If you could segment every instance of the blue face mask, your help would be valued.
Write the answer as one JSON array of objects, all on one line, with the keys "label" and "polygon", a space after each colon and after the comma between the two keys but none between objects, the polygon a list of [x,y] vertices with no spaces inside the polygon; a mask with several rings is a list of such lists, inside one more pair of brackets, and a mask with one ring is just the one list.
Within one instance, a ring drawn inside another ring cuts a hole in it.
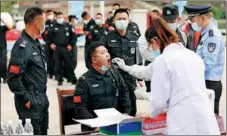
[{"label": "blue face mask", "polygon": [[127,20],[117,20],[116,23],[116,28],[120,30],[126,30],[128,26],[129,21]]},{"label": "blue face mask", "polygon": [[160,55],[160,51],[158,50],[154,50],[156,51],[152,51],[152,53],[154,57],[158,57]]},{"label": "blue face mask", "polygon": [[99,69],[102,70],[104,72],[105,72],[110,69],[104,65],[101,65],[103,66]]},{"label": "blue face mask", "polygon": [[97,25],[101,25],[102,24],[102,20],[100,19],[96,19],[95,22]]}]

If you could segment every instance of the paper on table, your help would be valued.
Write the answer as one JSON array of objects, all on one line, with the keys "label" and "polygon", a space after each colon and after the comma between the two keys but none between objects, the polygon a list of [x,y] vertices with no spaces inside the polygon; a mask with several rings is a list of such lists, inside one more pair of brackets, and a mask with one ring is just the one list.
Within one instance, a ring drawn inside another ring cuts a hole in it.
[{"label": "paper on table", "polygon": [[76,120],[78,119],[72,119],[75,121],[81,123],[79,124],[83,124],[91,127],[100,127],[112,125],[116,124],[116,121],[111,120],[107,120],[103,118],[95,118],[93,119],[80,119]]},{"label": "paper on table", "polygon": [[105,117],[114,116],[121,115],[121,113],[114,108],[106,108],[108,109],[104,109],[94,110],[94,111],[98,117]]}]

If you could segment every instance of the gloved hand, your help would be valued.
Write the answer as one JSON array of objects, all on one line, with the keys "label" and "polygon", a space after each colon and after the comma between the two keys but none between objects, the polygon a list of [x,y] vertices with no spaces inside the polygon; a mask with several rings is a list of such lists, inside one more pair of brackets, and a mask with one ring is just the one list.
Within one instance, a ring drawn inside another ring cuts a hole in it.
[{"label": "gloved hand", "polygon": [[129,66],[126,65],[123,59],[119,58],[115,58],[112,60],[112,64],[113,63],[117,64],[119,68],[126,72],[130,71],[129,70]]}]

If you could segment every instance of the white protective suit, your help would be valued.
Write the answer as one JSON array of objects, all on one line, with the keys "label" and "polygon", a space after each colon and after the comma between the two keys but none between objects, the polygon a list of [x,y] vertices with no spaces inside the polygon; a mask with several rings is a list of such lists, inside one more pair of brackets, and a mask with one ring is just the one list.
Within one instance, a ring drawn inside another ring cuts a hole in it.
[{"label": "white protective suit", "polygon": [[[216,119],[214,113],[212,105],[214,99],[209,100],[208,94],[215,94],[211,90],[207,90],[205,84],[205,80],[204,76],[205,68],[204,63],[200,57],[195,53],[187,49],[180,43],[177,44],[172,44],[166,47],[163,52],[160,56],[156,58],[154,62],[147,66],[140,66],[136,65],[130,66],[125,65],[123,60],[118,63],[123,70],[138,78],[143,78],[147,80],[151,79],[150,105],[150,115],[154,117],[158,116],[164,109],[168,109],[167,114],[167,135],[218,135],[220,134]],[[153,55],[152,53],[146,52],[146,49],[142,49],[148,57]]]},{"label": "white protective suit", "polygon": [[191,51],[187,49],[181,44],[171,44],[165,48],[162,54],[155,59],[153,66],[153,72],[151,82],[150,103],[150,113],[151,117],[155,117],[166,108],[168,109],[167,114],[167,134],[170,135],[220,135],[219,129],[217,123],[212,106],[207,95],[207,90],[205,84],[204,72],[205,70],[204,62],[202,60],[198,55]]}]

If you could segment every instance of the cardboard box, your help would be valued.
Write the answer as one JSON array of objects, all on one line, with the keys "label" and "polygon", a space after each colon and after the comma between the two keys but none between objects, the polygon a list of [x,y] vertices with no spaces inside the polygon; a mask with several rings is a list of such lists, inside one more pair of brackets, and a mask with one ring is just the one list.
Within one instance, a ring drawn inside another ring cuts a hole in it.
[{"label": "cardboard box", "polygon": [[75,121],[88,126],[93,127],[99,127],[99,129],[100,133],[110,135],[134,135],[132,134],[138,135],[142,134],[142,118],[137,118],[123,114],[119,113],[116,109],[112,108],[108,108],[110,109],[106,109],[96,110],[94,111],[98,117],[93,119],[88,119],[80,120],[72,119]]}]

